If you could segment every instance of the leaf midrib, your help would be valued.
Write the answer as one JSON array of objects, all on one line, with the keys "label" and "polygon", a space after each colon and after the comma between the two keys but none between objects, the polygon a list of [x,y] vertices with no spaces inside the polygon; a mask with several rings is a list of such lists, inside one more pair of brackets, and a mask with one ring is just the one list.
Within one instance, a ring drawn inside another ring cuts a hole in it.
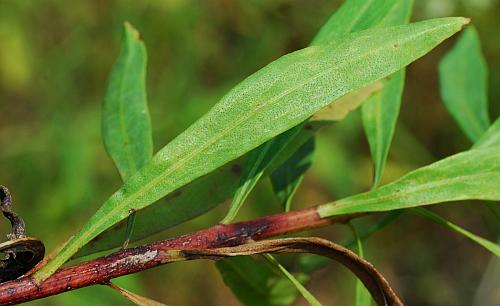
[{"label": "leaf midrib", "polygon": [[[126,198],[121,205],[116,206],[103,216],[100,217],[93,227],[97,229],[103,224],[104,224],[117,212],[128,206],[131,203],[138,197],[152,188],[165,177],[169,175],[181,167],[194,156],[201,152],[246,121],[252,118],[256,113],[260,109],[271,105],[275,101],[302,87],[306,84],[311,83],[320,77],[328,73],[332,70],[339,70],[342,68],[355,61],[354,60],[343,62],[339,65],[320,73],[313,77],[308,78],[303,82],[285,91],[281,94],[263,103],[256,103],[257,107],[249,113],[247,117],[242,117],[229,128],[217,134],[203,145],[196,150],[191,151],[191,154],[186,154],[184,158],[180,160],[169,168],[170,171],[166,171],[157,176],[142,188]],[[423,36],[429,32],[435,31],[437,26],[444,26],[442,25],[434,26],[420,32],[416,35],[410,35],[400,39],[400,46],[410,41],[414,40],[415,36]],[[373,49],[367,49],[367,51],[360,54],[356,59],[358,61],[385,48],[391,44],[383,43],[380,47]],[[89,231],[82,235],[82,239],[93,236],[93,233]],[[289,110],[284,113],[289,114]]]}]

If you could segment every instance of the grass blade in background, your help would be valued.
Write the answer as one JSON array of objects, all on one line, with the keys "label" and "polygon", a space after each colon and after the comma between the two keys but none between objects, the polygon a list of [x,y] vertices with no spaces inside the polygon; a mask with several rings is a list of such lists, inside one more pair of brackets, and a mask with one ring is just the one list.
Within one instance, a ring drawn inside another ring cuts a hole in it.
[{"label": "grass blade in background", "polygon": [[277,135],[301,123],[314,113],[337,98],[395,72],[431,50],[442,41],[460,30],[470,20],[458,17],[429,20],[403,26],[369,30],[345,36],[334,44],[307,48],[282,57],[252,75],[234,88],[206,114],[156,154],[154,158],[124,183],[123,187],[108,199],[58,255],[34,275],[37,282],[44,280],[94,237],[128,216],[130,209],[139,210],[153,203],[171,192],[233,160]]},{"label": "grass blade in background", "polygon": [[105,98],[102,119],[102,132],[106,151],[114,162],[121,176],[124,181],[132,175],[152,158],[153,148],[150,119],[147,105],[146,92],[146,66],[147,58],[145,45],[140,39],[139,33],[128,23],[124,23],[120,54],[112,69]]},{"label": "grass blade in background", "polygon": [[410,210],[438,224],[440,224],[468,238],[474,242],[481,246],[496,256],[500,258],[500,245],[476,235],[472,233],[453,223],[448,221],[442,217],[435,213],[427,209],[421,207],[417,207]]},{"label": "grass blade in background", "polygon": [[[224,282],[231,290],[239,300],[243,304],[247,306],[286,306],[292,304],[295,300],[299,293],[294,285],[286,278],[276,273],[266,264],[259,262],[248,256],[240,256],[224,259],[216,262],[216,266],[223,277]],[[309,278],[304,274],[299,274],[295,277],[301,282],[306,282]]]},{"label": "grass blade in background", "polygon": [[372,191],[342,199],[319,207],[319,212],[322,217],[326,217],[341,214],[360,212],[368,212],[383,211],[420,206],[444,202],[473,199],[489,200],[496,201],[500,200],[500,151],[500,147],[495,147],[472,150],[454,155],[425,167],[413,171],[394,182]]},{"label": "grass blade in background", "polygon": [[481,52],[479,37],[475,28],[471,26],[461,35],[456,44],[444,57],[439,65],[439,75],[441,96],[446,107],[468,137],[473,142],[477,141],[480,137],[487,129],[489,125],[487,94],[487,68],[485,60]]},{"label": "grass blade in background", "polygon": [[291,273],[287,271],[285,267],[280,264],[271,254],[263,254],[262,256],[271,264],[279,270],[297,289],[310,305],[315,306],[322,306],[320,302],[303,286],[299,280],[294,277]]},{"label": "grass blade in background", "polygon": [[[371,306],[371,297],[368,291],[364,286],[362,282],[356,277],[355,294],[355,306]],[[364,258],[364,253],[361,239],[360,238],[355,227],[352,223],[349,223],[349,226],[352,232],[355,239],[359,257]]]}]

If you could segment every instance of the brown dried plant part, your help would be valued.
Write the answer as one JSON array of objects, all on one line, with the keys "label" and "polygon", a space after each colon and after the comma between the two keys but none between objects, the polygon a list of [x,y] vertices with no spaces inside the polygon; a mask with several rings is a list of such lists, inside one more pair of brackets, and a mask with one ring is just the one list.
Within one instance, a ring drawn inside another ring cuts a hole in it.
[{"label": "brown dried plant part", "polygon": [[328,257],[342,264],[352,271],[363,283],[368,290],[378,306],[394,306],[403,304],[382,274],[376,270],[373,265],[353,252],[339,245],[327,240],[320,238],[310,237],[308,238],[289,238],[259,241],[232,247],[226,247],[213,249],[193,250],[187,250],[181,251],[181,256],[188,260],[199,259],[208,259],[217,260],[226,257],[260,254],[265,253],[310,253],[323,256]]},{"label": "brown dried plant part", "polygon": [[118,286],[110,282],[110,283],[106,284],[111,288],[115,290],[133,303],[139,306],[167,306],[167,305],[156,301],[145,297],[134,293]]},{"label": "brown dried plant part", "polygon": [[0,208],[5,217],[11,222],[12,227],[12,231],[7,235],[8,241],[0,243],[0,253],[6,254],[0,260],[0,283],[6,281],[13,280],[23,275],[30,270],[39,262],[44,258],[45,248],[41,241],[35,238],[30,237],[26,237],[26,227],[23,219],[12,210],[12,198],[7,188],[0,185]]}]

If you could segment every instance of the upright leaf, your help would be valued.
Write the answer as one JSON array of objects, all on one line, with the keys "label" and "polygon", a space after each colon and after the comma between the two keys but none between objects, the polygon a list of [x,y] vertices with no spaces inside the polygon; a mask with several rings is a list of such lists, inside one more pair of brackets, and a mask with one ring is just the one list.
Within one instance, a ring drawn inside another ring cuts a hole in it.
[{"label": "upright leaf", "polygon": [[447,109],[463,130],[471,141],[475,142],[487,129],[490,124],[488,113],[487,90],[487,66],[481,51],[479,38],[477,32],[474,27],[469,27],[461,36],[456,44],[451,51],[446,54],[439,65],[440,90],[442,99]]},{"label": "upright leaf", "polygon": [[[283,276],[276,273],[267,265],[257,261],[248,256],[241,256],[221,260],[216,262],[216,266],[221,273],[225,283],[245,306],[281,306],[290,305],[295,300],[299,293],[293,284]],[[295,276],[302,282],[307,281],[308,277],[302,273]]]},{"label": "upright leaf", "polygon": [[234,218],[248,196],[264,173],[266,169],[302,129],[301,124],[272,139],[250,152],[245,168],[240,180],[240,185],[236,191],[232,201],[228,212],[221,223],[226,224],[230,223]]},{"label": "upright leaf", "polygon": [[271,175],[272,186],[274,191],[285,211],[289,211],[291,207],[291,200],[302,180],[304,173],[310,168],[312,161],[312,157],[314,150],[314,138],[310,138],[307,142],[300,147],[289,159],[275,170]]},{"label": "upright leaf", "polygon": [[355,32],[367,29],[373,26],[383,20],[398,2],[403,2],[400,0],[346,0],[342,6],[333,14],[315,37],[311,44],[314,45],[330,42],[334,42],[338,37],[343,35],[343,34]]},{"label": "upright leaf", "polygon": [[408,174],[394,182],[369,192],[345,198],[335,202],[323,205],[318,208],[321,216],[326,217],[341,214],[360,212],[386,211],[452,201],[476,199],[496,201],[500,200],[500,150],[500,146],[478,149],[459,153],[425,167],[420,168]]},{"label": "upright leaf", "polygon": [[[355,306],[371,306],[371,300],[370,295],[368,291],[364,286],[362,282],[357,278],[355,288]],[[364,259],[364,253],[361,239],[359,236],[355,227],[352,223],[349,223],[349,226],[352,232],[355,239],[359,257]]]},{"label": "upright leaf", "polygon": [[[375,188],[380,183],[394,132],[400,108],[405,78],[405,69],[397,72],[384,81],[384,89],[370,98],[362,107],[362,119],[365,132],[369,145],[373,163],[373,187]],[[413,0],[400,0],[388,14],[377,26],[384,26],[408,23],[412,10]]]},{"label": "upright leaf", "polygon": [[114,162],[124,181],[151,160],[153,149],[150,118],[147,105],[145,81],[146,77],[146,50],[138,31],[129,24],[125,22],[124,26],[120,53],[117,60],[112,69],[105,98],[102,119],[102,130],[105,147],[107,152]]},{"label": "upright leaf", "polygon": [[429,20],[403,26],[363,31],[345,36],[334,44],[310,47],[284,56],[260,70],[235,87],[205,115],[156,154],[154,158],[125,182],[122,188],[112,195],[57,256],[35,274],[36,281],[41,283],[84,245],[111,226],[127,217],[131,209],[140,210],[182,186],[240,156],[279,134],[301,123],[314,113],[339,97],[363,87],[400,69],[429,51],[441,42],[461,29],[468,19],[458,17]]}]

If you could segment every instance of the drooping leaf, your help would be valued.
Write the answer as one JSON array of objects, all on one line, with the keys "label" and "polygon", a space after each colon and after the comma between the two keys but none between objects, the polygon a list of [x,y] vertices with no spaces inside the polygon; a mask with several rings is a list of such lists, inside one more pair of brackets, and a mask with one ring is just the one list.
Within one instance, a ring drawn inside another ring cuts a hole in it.
[{"label": "drooping leaf", "polygon": [[310,168],[312,161],[312,155],[314,151],[314,138],[310,138],[307,142],[300,147],[294,154],[271,174],[271,180],[273,189],[285,211],[289,211],[291,207],[291,200],[302,180],[304,173]]},{"label": "drooping leaf", "polygon": [[447,109],[471,141],[475,142],[486,131],[490,124],[488,113],[487,90],[487,66],[484,58],[481,52],[480,42],[476,29],[471,26],[463,33],[456,44],[449,53],[446,54],[439,65],[440,90],[442,99]]},{"label": "drooping leaf", "polygon": [[[399,112],[405,80],[405,70],[403,69],[384,80],[384,89],[370,98],[362,107],[362,117],[363,125],[370,149],[373,165],[373,188],[377,187],[381,179],[392,140]],[[376,26],[384,26],[404,24],[409,22],[413,4],[413,0],[401,0],[396,3],[386,17]]]},{"label": "drooping leaf", "polygon": [[493,254],[498,257],[500,257],[500,245],[476,235],[461,227],[449,221],[437,214],[429,210],[422,207],[416,207],[411,209],[412,211],[427,218],[428,219],[436,223],[444,226],[468,238],[492,253]]},{"label": "drooping leaf", "polygon": [[55,258],[34,275],[38,283],[47,278],[83,246],[99,234],[128,216],[130,209],[140,210],[173,191],[231,161],[279,134],[297,125],[338,97],[365,86],[400,69],[429,51],[441,42],[461,29],[468,19],[458,17],[428,20],[408,25],[363,31],[344,36],[333,44],[310,47],[282,57],[250,76],[231,91],[205,115],[156,154],[154,158],[124,183],[123,187],[110,197],[87,223]]},{"label": "drooping leaf", "polygon": [[475,199],[496,201],[500,200],[500,150],[500,146],[477,149],[457,154],[411,172],[394,182],[369,192],[345,198],[319,207],[319,212],[322,217],[348,213],[363,212],[386,211],[452,201]]},{"label": "drooping leaf", "polygon": [[139,306],[166,306],[166,304],[161,303],[145,297],[137,294],[125,289],[118,286],[112,283],[109,283],[108,286],[113,289],[119,293],[124,297],[133,303]]},{"label": "drooping leaf", "polygon": [[[216,262],[216,266],[221,274],[225,283],[245,306],[281,306],[290,305],[295,300],[299,293],[295,287],[289,280],[273,271],[268,265],[257,261],[247,256],[242,256],[221,260]],[[304,274],[298,274],[296,277],[302,282],[306,282],[309,278]]]},{"label": "drooping leaf", "polygon": [[102,130],[105,147],[107,152],[114,162],[124,181],[152,159],[153,147],[150,119],[147,104],[145,83],[146,79],[146,49],[137,30],[128,23],[124,23],[123,33],[120,53],[110,75],[104,103],[102,118]]},{"label": "drooping leaf", "polygon": [[394,132],[399,112],[403,90],[405,77],[405,71],[401,70],[391,76],[390,80],[385,82],[384,90],[370,98],[362,107],[362,119],[365,132],[370,148],[373,164],[373,186],[375,187],[380,183]]}]

